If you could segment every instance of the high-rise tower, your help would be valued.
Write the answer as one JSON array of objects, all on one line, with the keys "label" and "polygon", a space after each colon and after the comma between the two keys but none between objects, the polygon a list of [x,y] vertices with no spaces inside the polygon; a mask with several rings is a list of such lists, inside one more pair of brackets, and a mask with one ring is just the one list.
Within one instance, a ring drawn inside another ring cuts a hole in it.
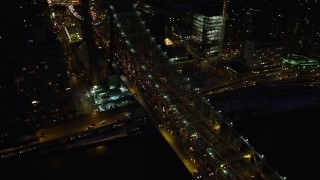
[{"label": "high-rise tower", "polygon": [[89,68],[91,79],[91,86],[100,85],[99,69],[97,55],[96,51],[96,47],[94,39],[94,34],[92,24],[92,18],[90,12],[89,0],[82,0],[82,5],[84,20],[82,27],[83,25],[83,33],[84,39],[87,46],[88,55],[89,63]]},{"label": "high-rise tower", "polygon": [[195,2],[194,5],[193,21],[192,34],[192,39],[197,45],[200,52],[205,55],[212,55],[220,53],[222,49],[224,34],[225,25],[226,11],[226,7],[227,1],[223,0],[205,0],[207,1]]}]

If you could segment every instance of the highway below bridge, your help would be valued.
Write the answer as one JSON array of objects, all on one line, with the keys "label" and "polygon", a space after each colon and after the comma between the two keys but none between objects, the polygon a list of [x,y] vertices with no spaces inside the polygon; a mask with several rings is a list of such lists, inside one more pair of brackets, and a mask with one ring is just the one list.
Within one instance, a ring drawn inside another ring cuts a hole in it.
[{"label": "highway below bridge", "polygon": [[145,133],[149,131],[149,127],[154,125],[148,117],[144,110],[139,105],[136,104],[107,111],[77,118],[77,121],[73,121],[66,123],[60,124],[39,130],[37,137],[32,141],[25,144],[10,148],[5,149],[0,151],[0,159],[23,155],[26,153],[33,153],[37,152],[44,153],[48,153],[57,151],[61,151],[65,149],[82,146],[115,139],[118,138]]}]

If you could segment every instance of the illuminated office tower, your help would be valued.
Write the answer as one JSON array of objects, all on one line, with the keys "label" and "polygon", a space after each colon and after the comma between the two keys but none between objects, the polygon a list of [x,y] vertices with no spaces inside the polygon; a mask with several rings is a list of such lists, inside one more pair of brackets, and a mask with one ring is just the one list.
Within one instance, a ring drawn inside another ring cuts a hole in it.
[{"label": "illuminated office tower", "polygon": [[210,56],[211,55],[215,55],[221,52],[223,43],[224,35],[225,23],[225,19],[226,1],[219,0],[215,1],[208,1],[197,3],[195,3],[194,8],[193,20],[192,35],[192,39],[196,44],[199,51],[204,55]]}]

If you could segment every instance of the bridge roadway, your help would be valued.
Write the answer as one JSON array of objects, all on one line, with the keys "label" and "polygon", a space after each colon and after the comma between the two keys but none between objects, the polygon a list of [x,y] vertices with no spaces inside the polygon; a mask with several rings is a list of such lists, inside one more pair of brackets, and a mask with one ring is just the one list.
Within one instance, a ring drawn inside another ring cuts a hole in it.
[{"label": "bridge roadway", "polygon": [[[110,28],[115,34],[114,39],[116,46],[110,48],[115,50],[115,56],[116,62],[136,92],[141,96],[149,111],[153,112],[155,116],[154,120],[163,136],[170,136],[170,139],[174,139],[179,150],[193,167],[192,172],[195,178],[208,179],[284,179],[264,161],[264,157],[255,151],[248,141],[234,131],[231,123],[224,121],[218,110],[216,110],[199,94],[193,91],[187,83],[182,86],[175,86],[175,82],[185,82],[189,81],[177,72],[174,65],[170,64],[166,56],[150,35],[149,30],[145,27],[142,19],[134,4],[120,2],[112,4],[109,8],[111,13],[110,16],[114,26]],[[177,90],[179,94],[191,94],[191,101],[183,99],[176,98]],[[135,29],[141,29],[137,33]]]}]

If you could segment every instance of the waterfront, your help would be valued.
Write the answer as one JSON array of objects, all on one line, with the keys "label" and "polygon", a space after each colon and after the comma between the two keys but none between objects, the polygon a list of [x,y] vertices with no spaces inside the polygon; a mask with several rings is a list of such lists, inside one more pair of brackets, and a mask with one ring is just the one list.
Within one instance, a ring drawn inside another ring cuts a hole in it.
[{"label": "waterfront", "polygon": [[191,175],[170,147],[158,132],[153,132],[146,135],[122,138],[114,141],[105,142],[80,148],[72,149],[45,155],[31,154],[21,158],[17,158],[0,161],[1,165],[1,172],[10,175],[11,179],[16,179],[20,178],[27,179],[37,179],[41,180],[56,179],[141,179],[185,179],[183,180],[193,179]]},{"label": "waterfront", "polygon": [[[11,159],[5,159],[0,161],[1,167],[0,167],[2,175],[9,175],[15,179],[37,179],[41,180],[54,179],[160,179],[182,179],[184,180],[193,179],[190,174],[168,144],[157,131],[150,131],[149,133],[139,136],[128,137],[106,142],[44,155],[36,154],[30,154],[23,157],[15,157]],[[314,166],[309,165],[317,154],[313,143],[317,142],[316,139],[317,128],[314,124],[319,116],[318,107],[271,115],[264,117],[234,122],[236,130],[254,147],[256,151],[265,156],[267,162],[270,166],[288,179],[312,179]]]}]

